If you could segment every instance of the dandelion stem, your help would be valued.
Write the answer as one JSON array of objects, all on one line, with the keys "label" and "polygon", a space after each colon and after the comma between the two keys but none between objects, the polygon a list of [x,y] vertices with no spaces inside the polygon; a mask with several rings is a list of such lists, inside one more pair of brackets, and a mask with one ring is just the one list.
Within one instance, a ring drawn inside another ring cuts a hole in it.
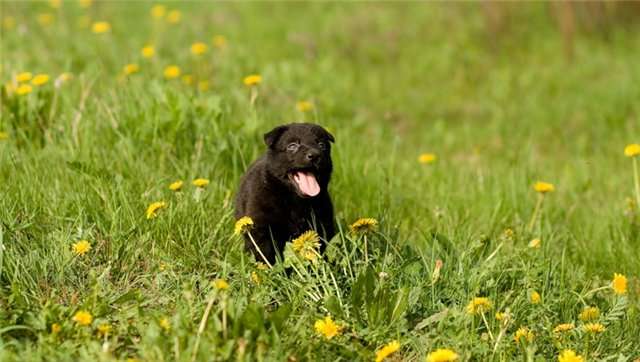
[{"label": "dandelion stem", "polygon": [[365,233],[364,238],[364,249],[365,259],[365,263],[368,264],[368,247],[367,236]]},{"label": "dandelion stem", "polygon": [[585,343],[584,352],[588,354],[590,350],[591,340],[591,336],[588,335],[586,339],[585,337]]},{"label": "dandelion stem", "polygon": [[633,163],[634,177],[635,184],[636,204],[636,208],[640,208],[640,177],[638,168],[638,164],[637,157],[632,158]]},{"label": "dandelion stem", "polygon": [[537,219],[538,213],[539,213],[544,199],[544,195],[543,194],[539,194],[537,202],[531,219],[527,228],[527,232],[532,232]]},{"label": "dandelion stem", "polygon": [[504,242],[501,242],[496,248],[493,253],[486,258],[485,263],[492,259],[498,252],[501,248],[503,246]]},{"label": "dandelion stem", "polygon": [[222,302],[221,301],[222,307],[222,320],[223,338],[226,339],[227,337],[227,322],[226,303],[226,295],[223,295]]},{"label": "dandelion stem", "polygon": [[202,334],[203,333],[206,326],[207,321],[215,299],[213,295],[209,300],[209,301],[206,308],[200,323],[192,355],[192,357],[191,362],[195,361],[197,356],[197,352],[199,348],[200,339]]},{"label": "dandelion stem", "polygon": [[602,290],[610,289],[611,288],[608,284],[607,286],[600,287],[589,291],[582,296],[582,298],[585,298],[590,295]]},{"label": "dandelion stem", "polygon": [[256,100],[258,96],[258,92],[256,88],[257,87],[251,87],[250,103],[253,108],[255,105]]},{"label": "dandelion stem", "polygon": [[250,232],[247,233],[253,245],[259,253],[263,260],[269,267],[270,268],[272,268],[272,266],[267,259],[253,238]]},{"label": "dandelion stem", "polygon": [[53,99],[51,105],[49,114],[47,118],[47,124],[50,124],[52,119],[53,119],[54,114],[57,107],[58,91],[54,92]]},{"label": "dandelion stem", "polygon": [[290,265],[291,267],[301,279],[302,278],[304,277],[298,269],[295,264],[296,263],[293,263]]},{"label": "dandelion stem", "polygon": [[482,319],[486,328],[488,333],[491,340],[492,341],[494,341],[494,338],[490,329],[484,313],[485,312],[481,312]]},{"label": "dandelion stem", "polygon": [[502,326],[500,330],[500,332],[495,341],[495,342],[492,354],[493,356],[496,352],[498,347],[501,340],[505,334],[506,330],[506,326]]}]

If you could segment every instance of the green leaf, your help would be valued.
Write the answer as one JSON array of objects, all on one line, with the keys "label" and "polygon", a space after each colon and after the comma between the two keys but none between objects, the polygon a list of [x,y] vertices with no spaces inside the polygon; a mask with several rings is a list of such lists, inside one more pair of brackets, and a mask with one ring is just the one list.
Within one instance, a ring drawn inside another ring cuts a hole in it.
[{"label": "green leaf", "polygon": [[324,303],[323,303],[326,309],[333,315],[337,317],[343,318],[344,317],[344,313],[340,304],[336,296],[331,295],[324,297]]},{"label": "green leaf", "polygon": [[393,303],[391,312],[389,315],[391,316],[390,321],[392,323],[400,319],[405,312],[407,308],[408,304],[408,294],[409,296],[408,288],[405,287],[398,290],[396,294],[395,302]]},{"label": "green leaf", "polygon": [[276,331],[280,331],[287,319],[291,313],[292,308],[290,304],[282,305],[276,310],[269,315],[269,319],[273,327]]},{"label": "green leaf", "polygon": [[252,330],[258,333],[265,329],[264,328],[263,308],[255,304],[249,304],[242,315],[241,319],[243,324],[245,328]]}]

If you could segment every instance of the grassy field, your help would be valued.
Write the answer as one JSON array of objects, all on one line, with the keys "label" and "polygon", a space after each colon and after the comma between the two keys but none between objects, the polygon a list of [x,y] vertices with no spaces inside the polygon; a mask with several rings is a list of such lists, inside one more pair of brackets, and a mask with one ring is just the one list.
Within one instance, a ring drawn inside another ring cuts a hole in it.
[{"label": "grassy field", "polygon": [[[164,8],[143,2],[72,2],[54,3],[2,2],[1,79],[3,83],[0,128],[0,361],[58,360],[143,361],[243,360],[274,361],[370,361],[385,357],[390,361],[423,361],[439,347],[453,350],[461,361],[551,361],[568,348],[589,361],[632,361],[640,359],[640,211],[633,179],[640,157],[625,157],[625,146],[640,142],[640,29],[629,24],[610,27],[605,36],[586,30],[575,35],[573,59],[567,59],[559,30],[545,3],[511,4],[509,30],[490,36],[480,5],[472,3],[163,3]],[[289,249],[286,261],[266,270],[243,252],[241,237],[234,234],[233,199],[242,172],[264,149],[262,134],[279,124],[303,120],[323,125],[335,135],[334,175],[331,187],[340,234],[332,240],[324,258],[311,263]],[[348,225],[364,217],[376,219],[377,227],[367,232],[351,233]],[[537,193],[532,186],[539,180],[554,184],[554,192]],[[259,84],[247,85],[242,81],[251,74],[262,76]],[[629,283],[612,284],[615,272],[625,276]],[[197,177],[210,180],[203,188],[191,184]],[[153,202],[165,202],[155,213],[146,213]],[[170,183],[184,181],[180,191],[169,190]],[[564,331],[553,331],[561,324],[573,324]]]}]

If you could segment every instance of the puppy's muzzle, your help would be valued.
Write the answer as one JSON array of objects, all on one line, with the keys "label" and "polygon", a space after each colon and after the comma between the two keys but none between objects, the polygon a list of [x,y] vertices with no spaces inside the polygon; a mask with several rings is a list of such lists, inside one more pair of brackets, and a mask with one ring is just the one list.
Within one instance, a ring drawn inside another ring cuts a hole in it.
[{"label": "puppy's muzzle", "polygon": [[307,152],[305,156],[307,161],[314,162],[319,159],[321,155],[320,151],[312,149],[308,151]]}]

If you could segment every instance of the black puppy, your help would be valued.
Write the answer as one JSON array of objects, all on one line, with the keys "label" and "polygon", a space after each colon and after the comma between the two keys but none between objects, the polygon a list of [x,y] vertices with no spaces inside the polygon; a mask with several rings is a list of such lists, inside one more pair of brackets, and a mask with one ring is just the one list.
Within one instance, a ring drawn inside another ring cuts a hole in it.
[{"label": "black puppy", "polygon": [[[332,169],[332,163],[330,155],[330,142],[334,142],[334,137],[322,127],[307,123],[296,123],[277,127],[264,135],[264,140],[268,148],[266,153],[252,164],[242,179],[239,191],[236,198],[236,219],[246,216],[252,217],[254,224],[250,234],[270,264],[274,264],[277,254],[282,254],[286,242],[311,229],[316,230],[321,237],[321,253],[324,249],[325,243],[335,235],[333,206],[328,190]],[[254,254],[257,261],[263,261],[261,256],[255,248],[249,238],[245,235],[245,247]]]}]

